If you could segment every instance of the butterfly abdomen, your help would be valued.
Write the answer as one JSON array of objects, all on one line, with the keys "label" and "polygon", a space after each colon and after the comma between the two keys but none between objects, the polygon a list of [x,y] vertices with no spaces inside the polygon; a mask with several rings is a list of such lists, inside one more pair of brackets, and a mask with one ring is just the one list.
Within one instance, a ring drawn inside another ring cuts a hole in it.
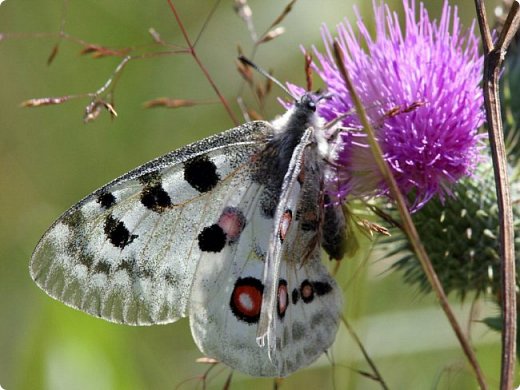
[{"label": "butterfly abdomen", "polygon": [[327,253],[331,259],[337,260],[341,260],[344,256],[347,250],[347,238],[345,225],[345,219],[341,205],[331,205],[331,204],[324,207],[324,220],[322,230],[321,243],[323,248]]}]

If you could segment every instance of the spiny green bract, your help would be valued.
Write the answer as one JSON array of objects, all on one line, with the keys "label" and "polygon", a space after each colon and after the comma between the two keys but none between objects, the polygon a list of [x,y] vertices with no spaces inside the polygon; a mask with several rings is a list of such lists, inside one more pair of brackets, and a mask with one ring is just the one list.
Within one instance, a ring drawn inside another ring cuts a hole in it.
[{"label": "spiny green bract", "polygon": [[[437,199],[431,201],[413,215],[413,219],[426,250],[446,292],[454,292],[462,298],[471,292],[481,293],[486,292],[496,295],[500,288],[499,227],[498,210],[493,173],[491,162],[487,161],[480,166],[474,176],[463,180],[454,188],[453,196],[446,199],[443,203]],[[394,236],[387,241],[396,244],[392,247],[392,254],[396,254],[398,258],[393,267],[403,272],[405,281],[411,284],[417,284],[422,292],[429,292],[431,288],[420,264],[416,259],[407,240],[400,234],[394,231]],[[520,186],[514,178],[520,176],[520,168],[511,171],[512,192],[514,217],[514,229],[517,233],[520,229]],[[517,268],[520,264],[520,238],[518,234],[515,240],[516,258]]]}]

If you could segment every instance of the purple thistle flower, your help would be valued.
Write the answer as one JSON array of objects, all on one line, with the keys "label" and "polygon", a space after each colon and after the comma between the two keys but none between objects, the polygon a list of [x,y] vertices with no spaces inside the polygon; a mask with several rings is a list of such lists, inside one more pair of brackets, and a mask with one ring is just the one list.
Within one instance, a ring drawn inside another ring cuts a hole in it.
[{"label": "purple thistle flower", "polygon": [[[482,109],[483,99],[481,86],[483,58],[478,54],[478,40],[474,33],[474,26],[462,34],[456,7],[452,8],[445,1],[440,21],[430,21],[427,10],[421,2],[417,18],[414,0],[403,0],[405,23],[404,33],[399,24],[397,14],[384,5],[374,5],[376,37],[371,37],[359,14],[357,24],[358,34],[347,20],[337,27],[337,41],[342,49],[346,67],[360,96],[375,130],[386,160],[389,164],[403,193],[414,198],[412,208],[419,208],[437,194],[441,200],[450,192],[450,186],[464,176],[471,175],[479,161],[485,135],[478,135],[478,129],[484,118]],[[325,44],[325,54],[313,49],[319,63],[314,68],[324,81],[332,97],[319,105],[319,114],[329,122],[343,114],[342,125],[348,128],[340,133],[335,145],[334,164],[327,176],[327,189],[333,200],[342,201],[348,196],[359,196],[389,193],[374,161],[365,136],[354,113],[353,104],[336,64],[332,48],[334,39],[324,26],[321,33]],[[397,109],[402,112],[388,114]]]}]

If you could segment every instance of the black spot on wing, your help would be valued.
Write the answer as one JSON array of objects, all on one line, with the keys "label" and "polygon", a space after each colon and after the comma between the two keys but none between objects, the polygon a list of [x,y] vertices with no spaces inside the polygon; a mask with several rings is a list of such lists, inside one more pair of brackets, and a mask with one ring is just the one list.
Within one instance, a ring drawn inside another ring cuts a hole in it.
[{"label": "black spot on wing", "polygon": [[111,215],[109,215],[106,220],[104,229],[106,237],[114,246],[119,248],[124,249],[126,245],[132,243],[134,239],[138,237],[138,235],[130,235],[130,233],[126,227],[123,222],[116,219]]},{"label": "black spot on wing", "polygon": [[[333,288],[329,282],[315,281],[310,281],[306,279],[301,283],[299,291],[299,295],[304,303],[310,303],[314,300],[315,296],[322,296],[327,294],[331,292]],[[293,300],[294,302],[295,293],[293,289]]]},{"label": "black spot on wing", "polygon": [[225,247],[227,237],[225,231],[217,224],[216,224],[206,227],[199,233],[198,238],[198,242],[200,250],[204,252],[219,252]]},{"label": "black spot on wing", "polygon": [[219,175],[218,175],[216,166],[206,155],[200,155],[189,160],[185,163],[184,172],[184,178],[193,188],[202,193],[210,191],[217,185],[220,179]]},{"label": "black spot on wing", "polygon": [[113,206],[116,202],[115,196],[112,193],[108,192],[104,192],[100,194],[99,194],[96,200],[101,206],[102,207],[106,210]]},{"label": "black spot on wing", "polygon": [[163,188],[161,182],[151,185],[147,185],[143,190],[141,194],[141,203],[147,208],[153,211],[160,213],[166,209],[172,206],[171,200],[167,192]]},{"label": "black spot on wing", "polygon": [[97,273],[103,273],[107,275],[109,275],[111,269],[111,265],[108,263],[103,261],[99,261],[95,266],[94,268],[94,272]]},{"label": "black spot on wing", "polygon": [[299,293],[298,289],[294,288],[291,295],[292,301],[292,303],[295,305],[298,301],[300,297],[300,293]]},{"label": "black spot on wing", "polygon": [[326,282],[325,282],[316,281],[312,283],[314,288],[315,293],[319,296],[325,295],[331,292],[332,291],[332,287],[330,283]]}]

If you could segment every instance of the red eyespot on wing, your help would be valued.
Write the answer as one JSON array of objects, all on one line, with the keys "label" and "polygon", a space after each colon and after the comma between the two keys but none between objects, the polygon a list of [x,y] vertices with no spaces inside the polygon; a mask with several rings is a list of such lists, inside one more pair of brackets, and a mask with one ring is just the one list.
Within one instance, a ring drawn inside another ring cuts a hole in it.
[{"label": "red eyespot on wing", "polygon": [[301,298],[304,303],[311,303],[314,298],[314,289],[312,284],[308,280],[304,280],[301,284],[300,289],[300,294]]},{"label": "red eyespot on wing", "polygon": [[231,295],[230,304],[230,308],[237,319],[252,324],[257,323],[259,319],[262,303],[263,285],[258,279],[250,277],[239,278],[235,284],[235,286]]}]

